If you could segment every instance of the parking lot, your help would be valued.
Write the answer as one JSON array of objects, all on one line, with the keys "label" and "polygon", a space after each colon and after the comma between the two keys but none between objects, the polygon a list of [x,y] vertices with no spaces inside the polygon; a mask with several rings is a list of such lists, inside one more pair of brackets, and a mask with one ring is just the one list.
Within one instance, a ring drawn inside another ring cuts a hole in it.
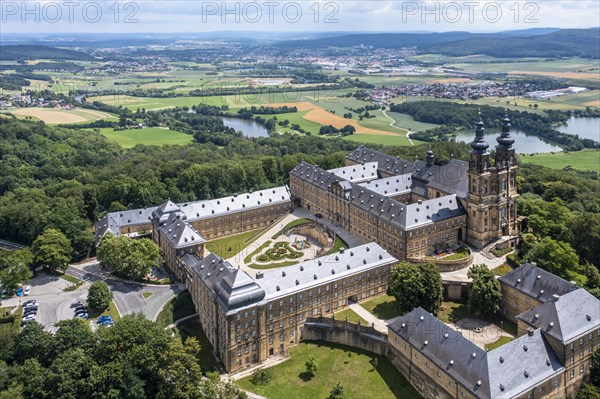
[{"label": "parking lot", "polygon": [[[47,330],[52,332],[56,330],[55,324],[59,321],[74,318],[74,312],[70,305],[77,301],[86,302],[89,286],[92,282],[103,280],[108,284],[113,294],[115,303],[121,315],[142,312],[149,320],[155,320],[162,307],[174,296],[183,290],[184,286],[172,285],[157,286],[151,285],[146,285],[128,282],[100,273],[97,263],[91,262],[87,264],[69,268],[67,273],[86,282],[74,291],[68,292],[63,290],[72,284],[61,278],[41,272],[24,285],[31,285],[31,291],[30,296],[14,297],[2,300],[3,306],[21,306],[26,300],[36,300],[38,304],[37,316],[35,320],[44,326]],[[152,293],[148,298],[144,298],[141,292]]]}]

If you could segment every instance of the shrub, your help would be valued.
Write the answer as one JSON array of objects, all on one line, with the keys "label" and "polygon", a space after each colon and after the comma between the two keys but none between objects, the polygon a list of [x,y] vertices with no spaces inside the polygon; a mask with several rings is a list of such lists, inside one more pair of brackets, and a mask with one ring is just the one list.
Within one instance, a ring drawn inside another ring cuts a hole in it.
[{"label": "shrub", "polygon": [[262,368],[254,371],[250,379],[250,382],[254,385],[267,385],[272,379],[272,374],[270,370],[268,369],[262,369]]}]

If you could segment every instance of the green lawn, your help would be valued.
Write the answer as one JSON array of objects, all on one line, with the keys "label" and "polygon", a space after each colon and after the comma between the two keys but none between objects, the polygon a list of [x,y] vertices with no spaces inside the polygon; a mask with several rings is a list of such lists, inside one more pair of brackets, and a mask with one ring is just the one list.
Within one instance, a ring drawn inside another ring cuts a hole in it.
[{"label": "green lawn", "polygon": [[470,312],[466,304],[464,304],[453,302],[442,302],[442,306],[437,315],[438,318],[445,323],[455,323],[460,320],[466,318],[475,318],[491,322],[506,332],[512,335],[517,335],[517,325],[513,322],[499,315],[497,315],[490,317],[478,317],[470,313]]},{"label": "green lawn", "polygon": [[[347,140],[359,143],[366,144],[373,144],[389,146],[409,146],[410,144],[409,140],[407,139],[405,135],[393,135],[359,134],[353,134],[342,138]],[[419,144],[422,142],[413,140],[414,144]]]},{"label": "green lawn", "polygon": [[201,349],[198,359],[203,372],[213,371],[217,370],[217,363],[213,355],[213,349],[204,332],[199,321],[195,320],[182,323],[174,328],[175,332],[185,341],[189,337],[195,337],[199,341]]},{"label": "green lawn", "polygon": [[281,267],[285,267],[300,263],[296,260],[292,260],[290,261],[286,261],[280,262],[282,261],[262,264],[252,264],[248,265],[248,267],[254,269],[263,270]]},{"label": "green lawn", "polygon": [[295,220],[294,220],[285,225],[280,231],[272,236],[272,239],[275,239],[285,231],[293,227],[299,226],[300,225],[307,224],[312,222],[312,220],[305,218],[300,218]]},{"label": "green lawn", "polygon": [[59,277],[73,284],[63,289],[63,291],[67,292],[74,291],[82,285],[84,284],[84,281],[82,281],[73,276],[66,274],[60,274]]},{"label": "green lawn", "polygon": [[184,291],[167,303],[158,316],[156,322],[160,327],[165,327],[182,318],[196,313],[196,311],[193,303],[189,291]]},{"label": "green lawn", "polygon": [[230,258],[240,252],[254,241],[254,240],[259,237],[251,238],[258,233],[260,229],[257,229],[223,238],[210,241],[206,243],[206,249],[215,254],[225,259]]},{"label": "green lawn", "polygon": [[502,276],[512,271],[513,269],[510,265],[506,264],[505,264],[498,266],[491,270],[497,276]]},{"label": "green lawn", "polygon": [[116,131],[112,128],[100,128],[101,134],[125,148],[131,148],[138,144],[159,146],[164,145],[185,145],[191,143],[193,139],[193,136],[188,134],[161,128],[150,128]]},{"label": "green lawn", "polygon": [[396,299],[392,296],[385,294],[360,304],[363,307],[378,318],[384,320],[388,320],[400,315],[403,314],[398,306],[397,307]]},{"label": "green lawn", "polygon": [[489,344],[485,344],[485,350],[488,351],[495,349],[513,340],[512,338],[504,336],[501,336],[498,340],[494,342]]},{"label": "green lawn", "polygon": [[360,321],[362,325],[366,325],[369,323],[359,315],[350,309],[348,308],[339,312],[335,313],[335,317],[337,321],[338,320],[345,321],[347,316],[348,318],[348,322],[356,324]]},{"label": "green lawn", "polygon": [[337,236],[336,234],[335,241],[332,247],[325,255],[327,255],[339,252],[342,248],[348,248],[348,244],[338,235]]},{"label": "green lawn", "polygon": [[19,333],[21,324],[22,312],[22,308],[19,307],[13,315],[6,317],[4,317],[6,310],[4,307],[0,307],[0,348],[5,348],[15,335]]},{"label": "green lawn", "polygon": [[585,150],[574,152],[570,152],[550,153],[521,156],[520,161],[524,163],[529,163],[536,164],[550,168],[557,169],[563,169],[567,167],[584,171],[588,170],[600,172],[600,151],[591,149],[585,149]]},{"label": "green lawn", "polygon": [[113,321],[117,322],[120,318],[120,315],[117,308],[116,304],[112,300],[108,308],[102,312],[101,313],[93,310],[94,309],[90,309],[90,315],[89,313],[90,319],[91,319],[95,322],[100,316],[111,316],[113,320]]},{"label": "green lawn", "polygon": [[[271,399],[321,399],[327,396],[335,384],[340,383],[344,386],[344,399],[375,399],[400,398],[405,399],[420,398],[420,396],[393,365],[386,358],[364,351],[341,345],[319,342],[304,342],[294,347],[289,350],[290,359],[278,365],[271,368],[273,380],[264,386],[255,386],[246,378],[235,382],[239,387]],[[305,373],[305,363],[309,356],[314,356],[318,369],[315,376],[309,380]],[[377,358],[377,366],[374,370],[371,363],[373,358]]]}]

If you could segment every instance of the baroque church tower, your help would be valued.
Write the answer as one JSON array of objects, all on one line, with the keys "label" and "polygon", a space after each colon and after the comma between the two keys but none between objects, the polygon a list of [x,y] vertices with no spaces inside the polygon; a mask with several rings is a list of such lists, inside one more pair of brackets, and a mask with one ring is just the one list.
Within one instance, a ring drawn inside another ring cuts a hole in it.
[{"label": "baroque church tower", "polygon": [[502,122],[502,133],[497,139],[496,153],[494,161],[494,166],[490,166],[490,154],[488,150],[489,146],[484,137],[484,126],[481,116],[476,125],[476,132],[475,139],[470,143],[471,147],[468,172],[469,178],[469,190],[466,202],[468,215],[467,220],[467,232],[468,242],[477,248],[481,248],[491,242],[501,238],[517,235],[516,211],[517,207],[516,203],[518,196],[516,184],[517,167],[514,147],[512,147],[514,140],[510,135],[510,120],[506,115]]}]

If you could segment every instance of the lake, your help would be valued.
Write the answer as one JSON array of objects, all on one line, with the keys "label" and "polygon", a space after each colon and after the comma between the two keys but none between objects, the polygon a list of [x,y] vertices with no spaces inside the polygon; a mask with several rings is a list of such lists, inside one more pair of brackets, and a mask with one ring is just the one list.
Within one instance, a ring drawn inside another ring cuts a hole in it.
[{"label": "lake", "polygon": [[242,119],[238,118],[224,117],[222,122],[227,126],[243,133],[247,137],[268,137],[268,132],[264,125],[260,124],[253,120]]},{"label": "lake", "polygon": [[[561,148],[545,142],[535,136],[529,135],[517,129],[511,128],[511,137],[515,138],[515,143],[513,145],[517,153],[525,154],[536,153],[563,152]],[[486,140],[490,146],[490,150],[497,145],[496,137],[500,135],[500,131],[493,129],[486,129],[485,134]],[[456,141],[462,141],[468,143],[474,140],[475,134],[474,130],[460,131],[456,137]]]},{"label": "lake", "polygon": [[580,138],[584,138],[591,139],[596,141],[600,141],[600,118],[584,117],[578,118],[574,117],[570,117],[568,120],[566,125],[562,125],[556,128],[558,130],[566,134],[579,135]]}]

